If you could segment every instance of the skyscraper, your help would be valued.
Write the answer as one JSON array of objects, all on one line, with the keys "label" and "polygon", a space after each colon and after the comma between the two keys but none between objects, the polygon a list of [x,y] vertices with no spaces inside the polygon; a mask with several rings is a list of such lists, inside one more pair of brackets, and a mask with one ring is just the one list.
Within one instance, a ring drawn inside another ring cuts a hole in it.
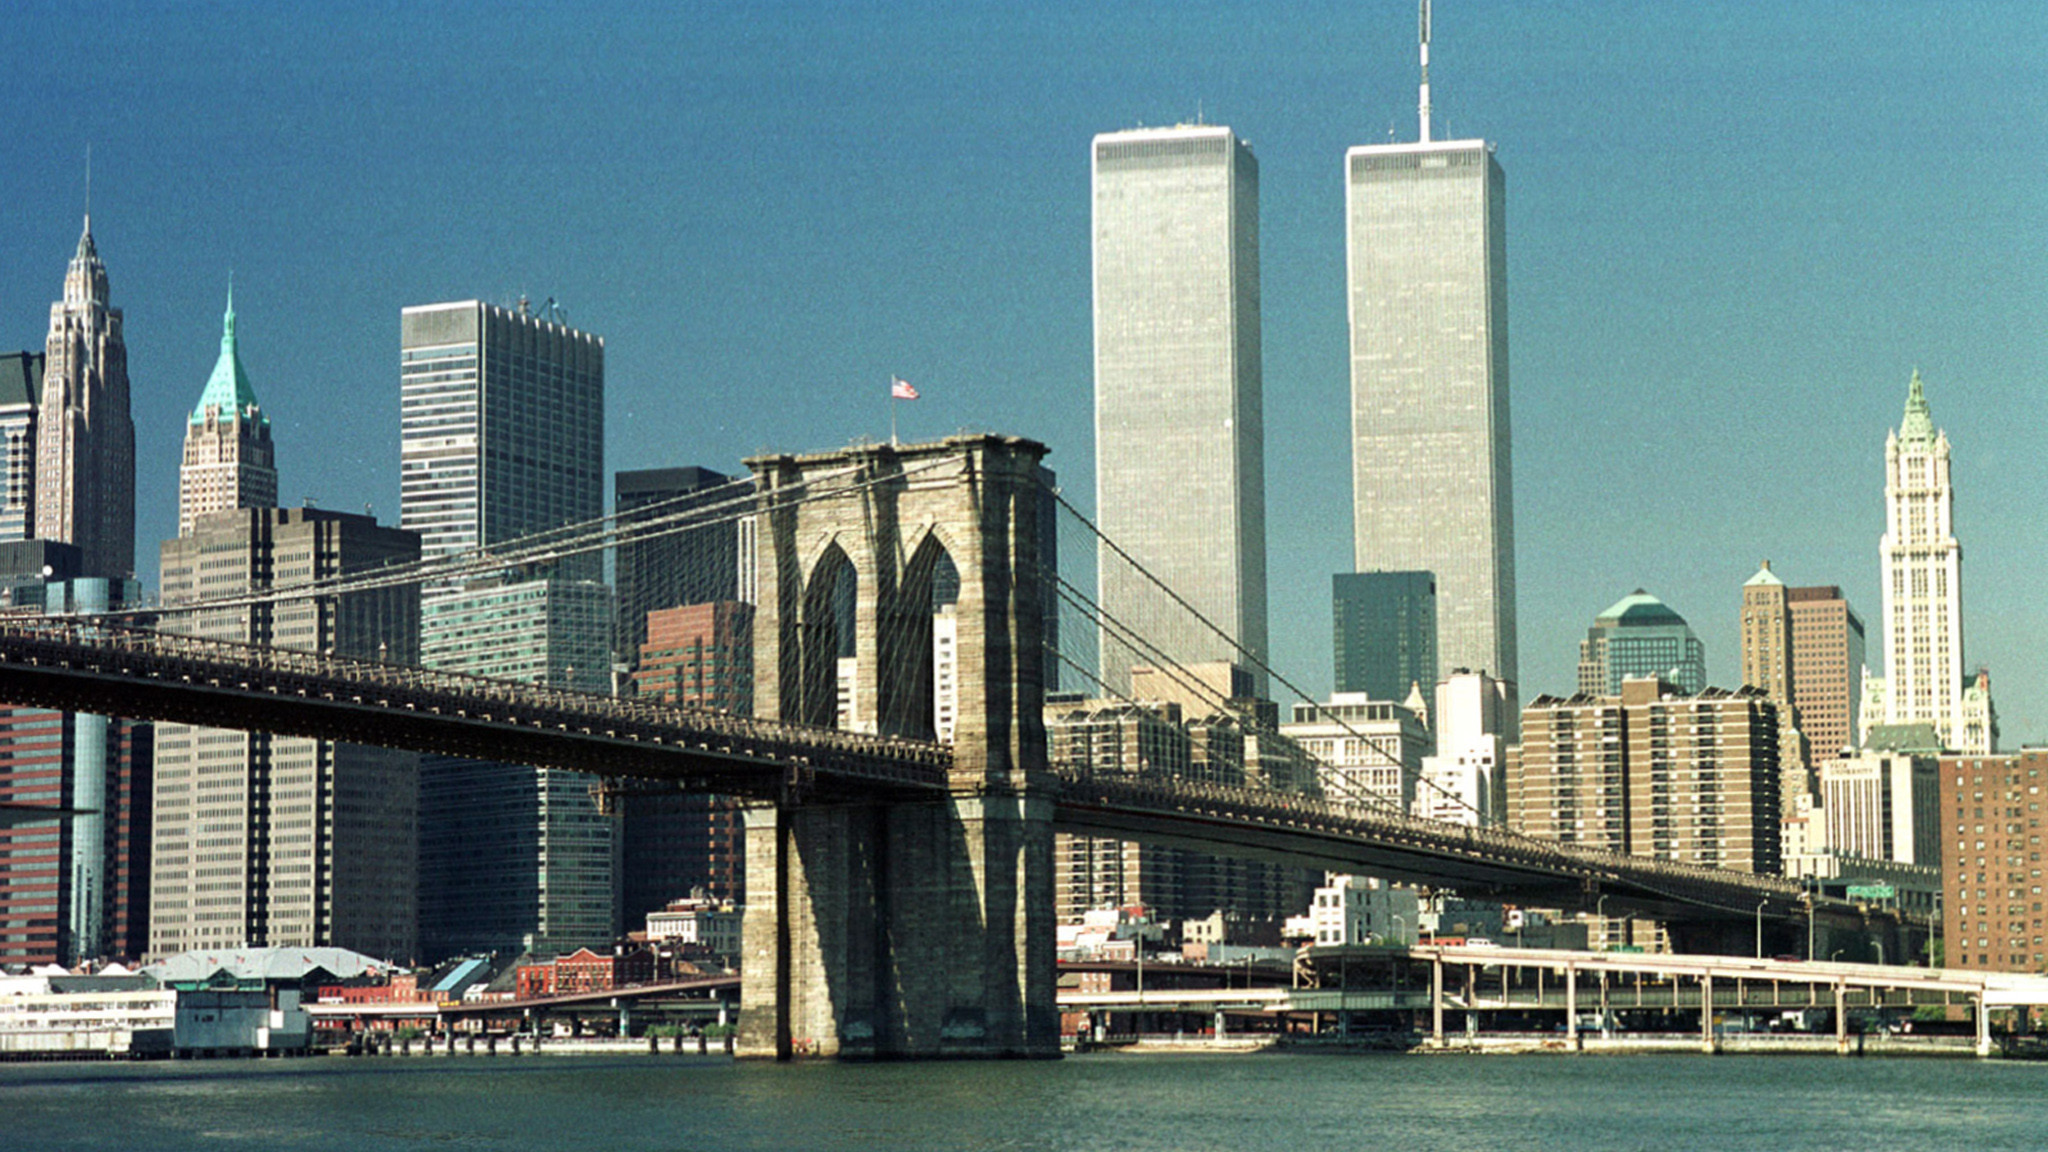
[{"label": "skyscraper", "polygon": [[[1865,659],[1865,625],[1836,585],[1787,587],[1766,563],[1744,584],[1742,613],[1743,683],[1763,689],[1780,704],[1790,703],[1815,763],[1839,756],[1854,740],[1854,723],[1860,703],[1860,675]],[[1794,749],[1780,748],[1788,769],[1794,760]]]},{"label": "skyscraper", "polygon": [[1582,643],[1578,674],[1578,691],[1587,695],[1618,696],[1624,680],[1641,677],[1660,677],[1691,694],[1707,688],[1704,647],[1682,617],[1656,597],[1639,588],[1600,613]]},{"label": "skyscraper", "polygon": [[1437,655],[1438,628],[1434,577],[1429,572],[1365,572],[1333,576],[1335,692],[1362,693],[1379,700],[1404,700],[1413,686],[1433,689],[1439,678]]},{"label": "skyscraper", "polygon": [[751,513],[751,487],[710,469],[689,467],[617,472],[614,482],[617,526],[622,536],[637,532],[653,533],[661,519],[682,517],[701,526],[624,540],[617,548],[615,574],[618,609],[614,649],[620,661],[632,661],[648,638],[648,612],[738,599],[739,593],[739,513]]},{"label": "skyscraper", "polygon": [[[416,941],[416,754],[355,744],[163,723],[157,729],[158,785],[156,792],[149,951],[156,958],[200,948],[342,946],[384,958],[411,958]],[[418,558],[418,535],[378,524],[370,517],[320,509],[240,508],[200,516],[191,533],[160,545],[164,606],[170,610],[227,592],[264,591]],[[162,628],[209,638],[410,663],[417,658],[418,589],[410,586],[301,596],[260,605],[171,612]]]},{"label": "skyscraper", "polygon": [[[598,810],[589,773],[429,754],[422,757],[420,773],[421,950],[430,960],[470,952],[607,946],[614,935],[615,822]],[[610,691],[611,589],[595,581],[543,578],[473,582],[461,589],[432,593],[422,606],[422,665],[450,671],[598,693]]]},{"label": "skyscraper", "polygon": [[[744,846],[740,804],[724,797],[627,787],[617,801],[621,844],[620,921],[627,929],[698,887],[715,900],[731,902],[743,899]],[[656,610],[646,616],[648,635],[638,654],[637,695],[687,707],[710,708],[745,716],[753,712],[753,605],[728,600]]]},{"label": "skyscraper", "polygon": [[34,524],[35,456],[35,431],[44,377],[45,352],[20,352],[0,356],[0,443],[0,450],[4,450],[4,487],[0,487],[0,542],[29,540]]},{"label": "skyscraper", "polygon": [[[543,530],[597,518],[603,512],[603,340],[550,319],[473,300],[404,308],[401,320],[401,526],[421,533],[425,559],[501,544]],[[601,579],[601,555],[593,552],[561,562],[559,570],[575,579]]]},{"label": "skyscraper", "polygon": [[271,508],[277,505],[278,480],[268,418],[260,407],[239,355],[231,289],[223,322],[220,356],[187,423],[180,476],[179,535],[190,535],[198,518],[211,512],[236,508]]},{"label": "skyscraper", "polygon": [[[80,813],[69,820],[0,829],[0,964],[75,964],[101,957],[140,958],[146,946],[151,814],[151,725],[121,718],[33,709],[0,708],[0,795],[75,809]],[[97,613],[137,602],[140,590],[135,581],[76,577],[78,550],[58,542],[15,541],[0,548],[0,576],[9,586],[9,606],[38,608],[55,613]]]},{"label": "skyscraper", "polygon": [[[1106,536],[1262,662],[1267,654],[1267,613],[1257,164],[1251,150],[1226,127],[1199,125],[1105,133],[1093,141],[1093,269],[1097,518]],[[1168,657],[1182,664],[1246,658],[1187,619],[1184,611],[1142,581],[1105,545],[1099,551],[1099,603],[1109,615],[1166,647]],[[1149,660],[1104,637],[1103,678],[1121,690],[1131,664]]]},{"label": "skyscraper", "polygon": [[[473,301],[406,307],[401,316],[401,522],[421,532],[430,559],[499,546],[600,516],[603,508],[603,340],[549,317]],[[426,755],[420,765],[421,946],[429,959],[461,951],[609,943],[614,925],[614,840],[611,820],[597,811],[588,774]],[[422,592],[421,662],[450,670],[595,691],[610,690],[613,634],[610,590],[601,583],[602,556],[589,551]]]},{"label": "skyscraper", "polygon": [[1954,533],[1949,441],[1932,423],[1918,370],[1911,377],[1902,423],[1886,439],[1886,531],[1881,539],[1883,624],[1885,639],[1885,723],[1929,723],[1946,747],[1971,755],[1986,755],[1996,750],[1987,739],[1982,747],[1963,747],[1964,726],[1961,713],[1964,661],[1960,569],[1961,549]]},{"label": "skyscraper", "polygon": [[1765,560],[1757,572],[1743,585],[1741,614],[1742,684],[1764,690],[1774,701],[1790,702],[1793,681],[1793,640],[1786,586]]},{"label": "skyscraper", "polygon": [[120,309],[109,307],[108,277],[93,240],[88,216],[65,278],[63,300],[52,304],[36,436],[35,537],[74,544],[81,549],[85,575],[112,578],[128,577],[134,570],[134,431],[129,410],[129,388]]},{"label": "skyscraper", "polygon": [[1428,15],[1424,17],[1420,142],[1354,147],[1346,155],[1347,281],[1351,364],[1355,566],[1357,570],[1429,570],[1436,578],[1439,667],[1481,670],[1512,684],[1518,680],[1509,406],[1504,173],[1485,140],[1431,141],[1428,108]]}]

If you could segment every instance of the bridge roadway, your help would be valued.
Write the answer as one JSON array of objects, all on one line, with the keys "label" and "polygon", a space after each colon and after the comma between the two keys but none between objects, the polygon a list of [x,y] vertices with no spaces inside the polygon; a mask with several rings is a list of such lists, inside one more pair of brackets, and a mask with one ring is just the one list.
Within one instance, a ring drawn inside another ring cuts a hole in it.
[{"label": "bridge roadway", "polygon": [[[359,659],[196,638],[77,617],[0,617],[0,699],[14,704],[351,742],[661,781],[677,789],[783,802],[826,802],[944,795],[951,749],[929,742],[800,727],[647,701],[562,690]],[[1866,910],[1839,901],[1815,900],[1791,881],[1582,849],[1501,832],[1370,811],[1298,794],[1054,767],[1054,825],[1062,831],[1129,839],[1441,886],[1531,904],[1720,922],[1821,920],[1843,926],[1868,922]]]}]

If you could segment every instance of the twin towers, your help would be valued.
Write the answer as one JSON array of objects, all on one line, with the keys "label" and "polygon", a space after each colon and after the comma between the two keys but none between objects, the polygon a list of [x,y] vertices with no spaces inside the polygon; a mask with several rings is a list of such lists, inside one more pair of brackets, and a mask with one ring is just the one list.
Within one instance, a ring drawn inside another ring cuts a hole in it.
[{"label": "twin towers", "polygon": [[[1096,136],[1092,156],[1097,518],[1105,533],[1263,662],[1268,658],[1265,508],[1269,499],[1292,499],[1289,485],[1307,482],[1284,449],[1267,462],[1263,408],[1258,164],[1250,148],[1226,126],[1187,125]],[[1517,660],[1508,373],[1504,174],[1485,140],[1431,141],[1426,126],[1420,142],[1351,148],[1345,157],[1354,559],[1357,572],[1410,574],[1368,586],[1396,596],[1434,587],[1436,671],[1466,668],[1516,682]],[[1121,588],[1105,574],[1100,596],[1106,612],[1145,628],[1146,590]],[[1182,664],[1244,658],[1213,650],[1172,653]],[[1105,651],[1105,680],[1127,683],[1127,666]]]}]

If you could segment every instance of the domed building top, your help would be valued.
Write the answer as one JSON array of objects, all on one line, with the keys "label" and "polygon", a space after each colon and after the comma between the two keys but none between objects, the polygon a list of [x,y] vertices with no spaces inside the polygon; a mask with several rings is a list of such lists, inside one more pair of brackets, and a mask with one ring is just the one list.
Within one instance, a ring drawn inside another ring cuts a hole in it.
[{"label": "domed building top", "polygon": [[1656,597],[1639,588],[1604,611],[1596,619],[1596,624],[1625,624],[1631,626],[1657,624],[1686,624],[1683,618]]},{"label": "domed building top", "polygon": [[208,409],[214,409],[222,419],[235,415],[266,425],[269,421],[259,405],[245,369],[239,358],[231,287],[230,287],[218,360],[189,421],[193,426],[206,424]]}]

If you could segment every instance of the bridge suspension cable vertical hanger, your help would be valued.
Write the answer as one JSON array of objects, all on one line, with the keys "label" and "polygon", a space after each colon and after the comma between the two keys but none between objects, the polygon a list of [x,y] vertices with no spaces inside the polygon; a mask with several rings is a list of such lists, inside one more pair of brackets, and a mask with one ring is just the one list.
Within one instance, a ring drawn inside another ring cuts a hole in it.
[{"label": "bridge suspension cable vertical hanger", "polygon": [[[1080,618],[1059,628],[1062,646],[1069,648],[1092,637],[1145,660],[1176,689],[1217,713],[1237,715],[1252,732],[1277,736],[1232,700],[1181,665],[1174,653],[1215,649],[1219,642],[1248,668],[1255,668],[1304,701],[1312,699],[1308,693],[1243,646],[1123,548],[1056,491],[1052,496],[1063,519],[1079,528],[1084,539],[1102,544],[1100,563],[1117,565],[1115,572],[1097,575],[1105,586],[1116,580],[1132,580],[1168,608],[1146,611],[1143,623],[1117,618],[1063,578],[1058,581],[1058,596]],[[1374,793],[1325,761],[1317,760],[1319,783],[1347,803],[1408,814],[1400,803]],[[1062,650],[1058,659],[1100,687],[1106,696],[1133,705],[1144,703],[1089,669],[1105,667],[1103,651],[1079,654]],[[1321,712],[1319,717],[1338,726],[1364,750],[1404,774],[1408,768],[1395,755],[1343,717]],[[1471,802],[1424,778],[1416,786],[1430,789],[1457,806],[1478,814]],[[1174,635],[1151,634],[1162,625]],[[1127,603],[1146,599],[1126,597]]]}]

